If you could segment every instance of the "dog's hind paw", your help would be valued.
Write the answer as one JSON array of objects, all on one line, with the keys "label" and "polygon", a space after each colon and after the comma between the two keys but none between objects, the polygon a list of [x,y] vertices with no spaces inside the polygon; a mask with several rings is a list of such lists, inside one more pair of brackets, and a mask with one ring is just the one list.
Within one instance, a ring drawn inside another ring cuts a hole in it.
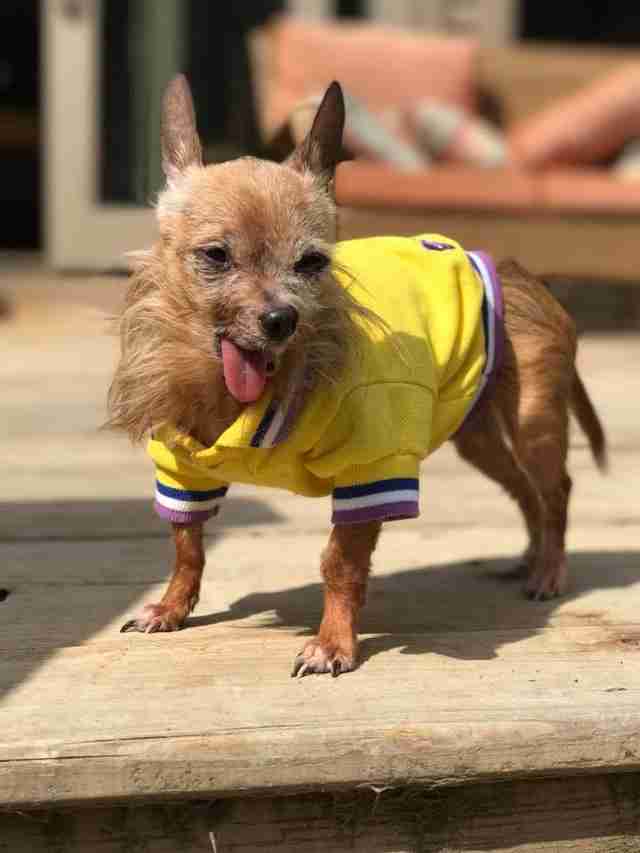
[{"label": "dog's hind paw", "polygon": [[180,630],[186,617],[186,613],[162,604],[149,604],[144,607],[139,617],[128,621],[120,629],[120,633],[135,632],[145,633],[168,632]]},{"label": "dog's hind paw", "polygon": [[560,595],[565,591],[568,581],[567,561],[563,560],[551,569],[535,571],[525,585],[525,596],[531,600],[539,601],[552,599]]},{"label": "dog's hind paw", "polygon": [[295,658],[294,665],[291,676],[299,678],[312,674],[330,673],[335,678],[341,674],[354,670],[356,665],[355,653],[349,653],[334,646],[329,646],[317,640],[311,640]]}]

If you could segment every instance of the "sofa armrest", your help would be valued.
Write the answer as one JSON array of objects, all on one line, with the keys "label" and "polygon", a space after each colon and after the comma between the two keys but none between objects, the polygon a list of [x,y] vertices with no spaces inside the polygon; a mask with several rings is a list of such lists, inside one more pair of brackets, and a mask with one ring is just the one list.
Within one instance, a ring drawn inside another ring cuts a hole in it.
[{"label": "sofa armrest", "polygon": [[540,172],[538,181],[540,201],[544,211],[593,216],[611,215],[618,216],[640,215],[640,181],[626,181],[616,177],[607,169],[593,168],[554,168]]}]

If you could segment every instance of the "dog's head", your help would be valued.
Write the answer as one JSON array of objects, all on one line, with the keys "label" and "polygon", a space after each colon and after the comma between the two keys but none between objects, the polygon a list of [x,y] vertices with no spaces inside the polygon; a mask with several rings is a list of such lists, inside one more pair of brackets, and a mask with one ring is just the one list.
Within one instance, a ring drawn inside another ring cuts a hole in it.
[{"label": "dog's head", "polygon": [[338,83],[328,89],[305,143],[283,165],[247,157],[221,164],[203,167],[190,91],[184,76],[171,82],[165,97],[162,130],[162,156],[168,186],[159,198],[157,211],[167,271],[175,286],[187,289],[210,324],[212,353],[220,359],[228,392],[240,403],[252,403],[260,397],[268,380],[284,365],[286,352],[302,351],[310,335],[317,334],[317,322],[328,300],[333,304],[334,286],[330,273],[335,217],[331,188],[344,125],[344,102]]},{"label": "dog's head", "polygon": [[179,76],[169,85],[164,100],[162,123],[162,160],[167,182],[156,207],[161,239],[151,252],[140,254],[140,264],[121,323],[122,357],[110,395],[113,426],[123,426],[137,439],[152,425],[169,420],[189,428],[200,409],[219,409],[226,393],[228,409],[258,400],[269,383],[282,394],[305,363],[307,375],[332,379],[340,373],[352,328],[352,300],[331,274],[336,213],[333,195],[334,174],[341,147],[345,115],[342,91],[336,82],[328,88],[307,138],[282,165],[248,157],[221,164],[204,166],[192,99],[185,77]]}]

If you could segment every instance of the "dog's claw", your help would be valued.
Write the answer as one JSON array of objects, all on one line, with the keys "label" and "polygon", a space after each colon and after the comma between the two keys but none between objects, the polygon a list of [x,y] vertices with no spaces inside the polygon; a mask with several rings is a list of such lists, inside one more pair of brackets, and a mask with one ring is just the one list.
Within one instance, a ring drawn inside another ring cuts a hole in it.
[{"label": "dog's claw", "polygon": [[297,656],[291,676],[300,679],[315,672],[312,666],[300,655]]},{"label": "dog's claw", "polygon": [[554,591],[536,590],[528,590],[524,592],[528,599],[535,602],[540,602],[547,601],[551,600],[559,595],[559,593]]},{"label": "dog's claw", "polygon": [[548,601],[554,599],[562,594],[562,588],[555,580],[551,582],[530,584],[525,588],[525,595],[529,600],[537,602]]},{"label": "dog's claw", "polygon": [[120,629],[120,633],[125,633],[135,631],[137,632],[142,630],[138,626],[138,620],[133,619],[126,622]]},{"label": "dog's claw", "polygon": [[331,674],[333,678],[337,677],[341,674],[342,668],[341,670],[341,665],[339,661],[334,659],[331,664]]},{"label": "dog's claw", "polygon": [[305,666],[304,657],[303,659],[300,653],[295,659],[293,669],[291,673],[291,677],[294,678],[298,676],[301,670],[303,670]]}]

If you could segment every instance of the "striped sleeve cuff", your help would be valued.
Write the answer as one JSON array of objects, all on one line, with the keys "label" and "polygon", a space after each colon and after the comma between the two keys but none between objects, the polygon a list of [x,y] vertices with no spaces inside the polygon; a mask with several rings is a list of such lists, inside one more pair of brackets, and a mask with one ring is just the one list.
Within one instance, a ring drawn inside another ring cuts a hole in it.
[{"label": "striped sleeve cuff", "polygon": [[333,504],[332,523],[337,525],[359,523],[371,521],[386,521],[413,518],[419,516],[419,479],[405,477],[379,480],[373,482],[335,488],[333,492]]},{"label": "striped sleeve cuff", "polygon": [[226,486],[204,491],[183,490],[168,486],[156,480],[155,502],[154,506],[158,515],[165,520],[175,523],[186,523],[203,522],[217,514],[220,502],[227,493],[228,487]]}]

